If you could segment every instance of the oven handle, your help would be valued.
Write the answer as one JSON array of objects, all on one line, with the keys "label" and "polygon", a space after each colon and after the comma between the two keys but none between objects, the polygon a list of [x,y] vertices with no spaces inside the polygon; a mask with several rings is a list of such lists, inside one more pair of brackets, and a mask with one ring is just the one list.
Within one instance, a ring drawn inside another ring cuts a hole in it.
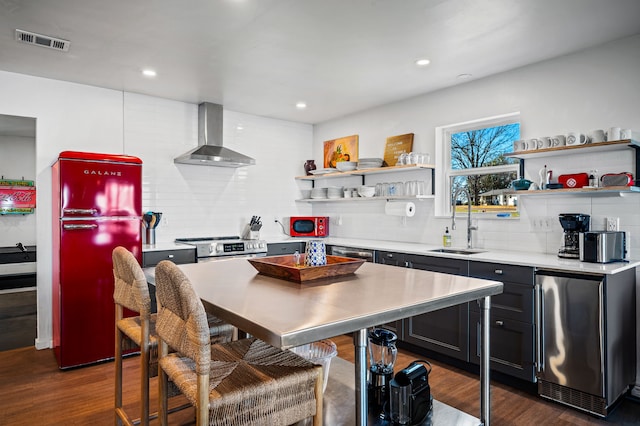
[{"label": "oven handle", "polygon": [[216,256],[202,257],[197,258],[197,263],[202,263],[221,260],[227,259],[242,258],[264,257],[267,255],[265,251],[260,253],[256,253],[244,254]]}]

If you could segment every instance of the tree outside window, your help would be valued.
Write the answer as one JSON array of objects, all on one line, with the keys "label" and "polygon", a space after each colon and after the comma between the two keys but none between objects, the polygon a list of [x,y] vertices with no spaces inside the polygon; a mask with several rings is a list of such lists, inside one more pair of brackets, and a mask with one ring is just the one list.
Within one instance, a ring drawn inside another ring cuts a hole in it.
[{"label": "tree outside window", "polygon": [[[520,131],[519,123],[508,124],[464,131],[451,134],[450,146],[451,152],[451,169],[453,170],[469,172],[474,169],[489,168],[499,166],[515,164],[514,159],[504,157],[505,153],[513,152],[513,141],[519,139]],[[498,173],[486,169],[483,173],[465,174],[452,177],[452,191],[454,192],[461,187],[466,188],[469,192],[471,200],[457,200],[465,205],[471,202],[477,212],[483,212],[497,210],[516,210],[517,200],[510,188],[510,182],[517,178],[517,172],[513,171]]]},{"label": "tree outside window", "polygon": [[511,217],[517,214],[517,196],[510,186],[511,182],[518,178],[519,168],[518,160],[504,155],[513,152],[513,141],[520,139],[520,114],[515,112],[436,128],[436,182],[441,182],[442,191],[436,192],[436,215],[451,215],[452,195],[458,188],[465,188],[469,193],[469,199],[462,195],[456,200],[457,210],[466,210],[470,203],[473,214],[492,213],[509,212]]}]

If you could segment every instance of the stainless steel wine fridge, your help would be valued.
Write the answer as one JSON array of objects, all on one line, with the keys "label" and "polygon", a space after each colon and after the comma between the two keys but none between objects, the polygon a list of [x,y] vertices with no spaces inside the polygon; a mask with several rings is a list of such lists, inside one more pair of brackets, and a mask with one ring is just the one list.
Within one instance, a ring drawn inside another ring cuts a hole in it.
[{"label": "stainless steel wine fridge", "polygon": [[537,329],[538,392],[543,397],[566,404],[599,416],[605,417],[616,400],[626,392],[635,379],[635,271],[631,269],[612,275],[598,275],[571,273],[547,270],[536,271]]}]

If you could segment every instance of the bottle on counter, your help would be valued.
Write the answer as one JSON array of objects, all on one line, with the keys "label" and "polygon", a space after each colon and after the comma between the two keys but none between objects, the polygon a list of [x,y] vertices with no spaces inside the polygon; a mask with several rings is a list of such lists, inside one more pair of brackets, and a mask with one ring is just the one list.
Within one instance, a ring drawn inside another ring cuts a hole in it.
[{"label": "bottle on counter", "polygon": [[449,232],[448,227],[445,228],[445,232],[443,235],[443,246],[446,247],[451,247],[451,235]]}]

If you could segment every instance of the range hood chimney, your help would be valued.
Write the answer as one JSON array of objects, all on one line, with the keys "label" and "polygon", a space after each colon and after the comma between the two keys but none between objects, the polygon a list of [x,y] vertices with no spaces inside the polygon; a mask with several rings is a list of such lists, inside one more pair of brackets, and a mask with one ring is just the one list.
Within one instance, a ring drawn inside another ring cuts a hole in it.
[{"label": "range hood chimney", "polygon": [[174,163],[211,166],[228,167],[239,167],[251,165],[255,165],[255,160],[252,158],[223,147],[223,109],[222,105],[205,102],[199,104],[198,113],[198,147],[197,147],[174,159]]}]

